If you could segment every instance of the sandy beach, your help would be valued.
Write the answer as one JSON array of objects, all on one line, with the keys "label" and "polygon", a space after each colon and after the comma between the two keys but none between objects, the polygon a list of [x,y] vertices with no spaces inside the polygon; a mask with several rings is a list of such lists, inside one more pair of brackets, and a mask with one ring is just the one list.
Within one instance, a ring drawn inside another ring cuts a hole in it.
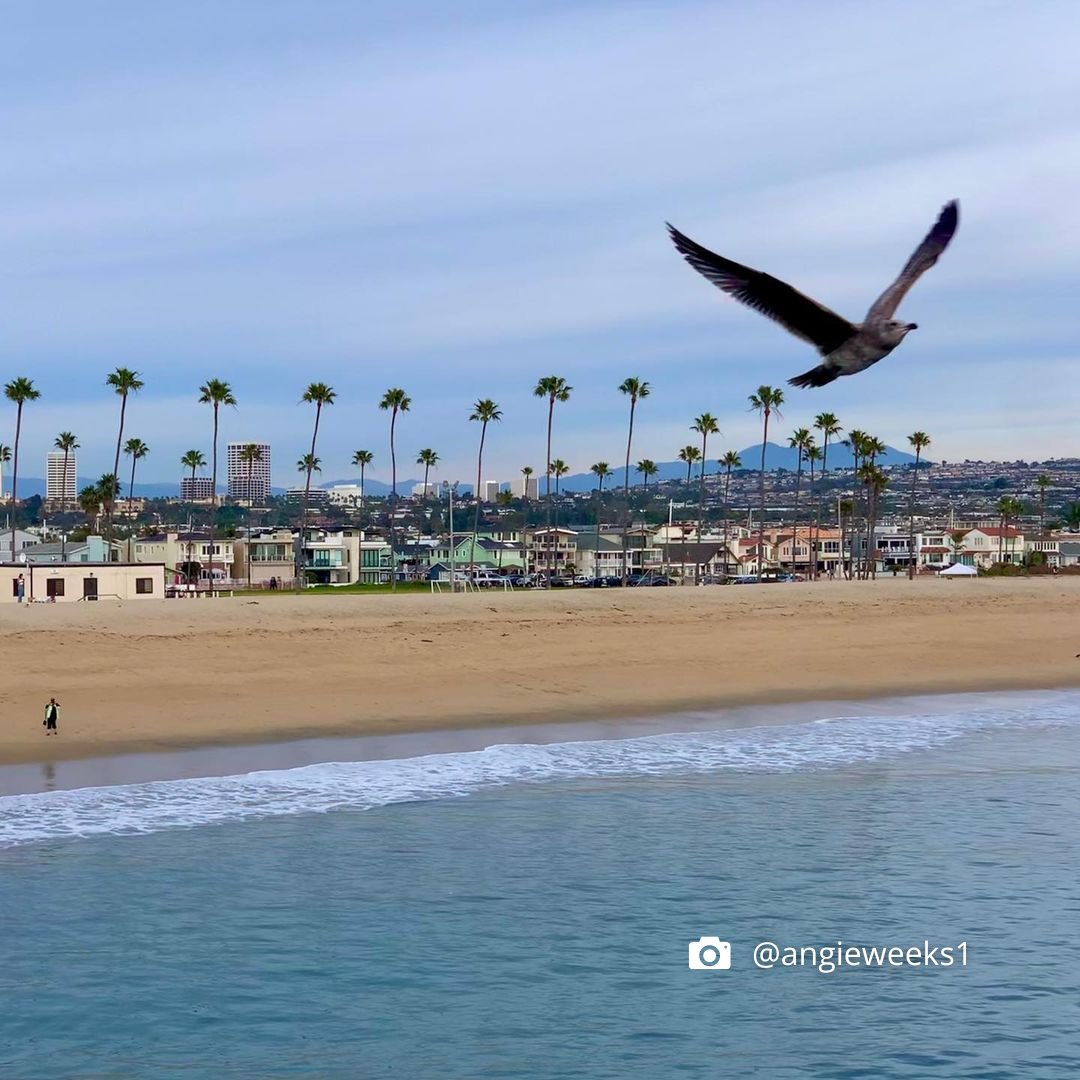
[{"label": "sandy beach", "polygon": [[[284,596],[187,601],[7,606],[0,613],[0,634],[5,662],[0,764],[313,737],[430,731],[508,724],[617,719],[683,710],[778,702],[1080,685],[1077,620],[1080,579],[1042,578],[961,582],[891,580],[750,587],[490,593],[466,595]],[[63,704],[59,737],[45,739],[40,717],[50,694]]]}]

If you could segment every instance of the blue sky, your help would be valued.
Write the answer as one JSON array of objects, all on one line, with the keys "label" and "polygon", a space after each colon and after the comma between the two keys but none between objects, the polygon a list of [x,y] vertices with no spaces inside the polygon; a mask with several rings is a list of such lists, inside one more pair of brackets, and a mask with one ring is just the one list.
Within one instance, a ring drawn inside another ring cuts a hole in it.
[{"label": "blue sky", "polygon": [[[489,436],[488,477],[508,478],[526,463],[542,472],[545,407],[530,392],[539,375],[563,374],[576,390],[558,411],[554,452],[580,471],[599,459],[622,461],[626,404],[615,388],[629,374],[650,380],[655,392],[641,407],[634,455],[671,460],[701,410],[720,418],[718,449],[750,445],[759,431],[746,394],[812,366],[811,349],[715,291],[678,259],[663,233],[668,219],[705,245],[785,278],[852,318],[859,318],[951,196],[962,200],[962,225],[952,247],[910,294],[900,313],[921,326],[896,354],[867,372],[818,391],[789,391],[783,434],[824,409],[897,445],[917,427],[931,433],[936,458],[1075,455],[1080,265],[1080,67],[1074,62],[1080,10],[1068,4],[453,3],[114,3],[5,4],[0,51],[0,252],[0,378],[30,375],[44,395],[26,414],[24,474],[35,475],[56,432],[70,428],[81,438],[80,474],[110,468],[117,410],[103,376],[121,363],[143,372],[147,387],[130,406],[128,432],[151,444],[142,479],[173,480],[187,447],[209,448],[209,415],[195,391],[207,376],[229,379],[241,406],[224,417],[222,438],[272,441],[276,482],[290,483],[310,435],[311,412],[297,403],[308,380],[330,381],[339,394],[319,437],[324,479],[347,477],[354,449],[373,449],[376,477],[389,478],[386,420],[376,403],[387,386],[404,386],[414,405],[398,426],[402,474],[425,445],[443,456],[440,478],[472,478],[477,430],[466,419],[478,395],[498,400],[505,422]],[[5,408],[0,441],[11,443],[14,409]]]}]

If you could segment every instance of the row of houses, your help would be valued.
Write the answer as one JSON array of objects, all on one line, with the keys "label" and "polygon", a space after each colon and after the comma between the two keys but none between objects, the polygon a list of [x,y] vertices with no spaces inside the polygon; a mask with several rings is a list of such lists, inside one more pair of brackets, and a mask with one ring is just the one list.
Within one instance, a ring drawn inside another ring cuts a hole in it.
[{"label": "row of houses", "polygon": [[292,587],[298,562],[308,583],[330,585],[387,583],[394,572],[407,579],[449,579],[452,571],[469,568],[501,576],[535,573],[600,577],[655,572],[689,580],[753,573],[760,565],[785,572],[842,575],[850,565],[872,566],[877,573],[906,572],[913,559],[919,573],[933,573],[957,562],[983,570],[997,563],[1026,564],[1039,561],[1052,568],[1080,565],[1080,534],[1025,535],[1019,529],[977,524],[962,528],[924,527],[916,531],[913,552],[906,527],[886,524],[876,529],[871,550],[864,535],[845,535],[835,528],[768,528],[761,534],[744,527],[731,527],[726,536],[679,525],[629,529],[564,527],[491,532],[408,539],[392,549],[388,538],[356,528],[293,530],[257,530],[246,536],[211,538],[206,532],[165,532],[108,544],[100,535],[79,542],[43,541],[33,533],[19,531],[2,571],[11,581],[10,592],[0,583],[0,599],[91,599],[101,596],[152,598],[213,580],[220,586]]}]

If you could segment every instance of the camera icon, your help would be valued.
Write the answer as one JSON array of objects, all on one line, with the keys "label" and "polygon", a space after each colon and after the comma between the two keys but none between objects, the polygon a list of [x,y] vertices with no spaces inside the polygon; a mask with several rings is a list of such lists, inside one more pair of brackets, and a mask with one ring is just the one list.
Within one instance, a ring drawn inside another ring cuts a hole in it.
[{"label": "camera icon", "polygon": [[689,943],[689,968],[693,970],[728,970],[731,966],[731,946],[729,942],[723,941],[716,937],[704,936],[697,940]]}]

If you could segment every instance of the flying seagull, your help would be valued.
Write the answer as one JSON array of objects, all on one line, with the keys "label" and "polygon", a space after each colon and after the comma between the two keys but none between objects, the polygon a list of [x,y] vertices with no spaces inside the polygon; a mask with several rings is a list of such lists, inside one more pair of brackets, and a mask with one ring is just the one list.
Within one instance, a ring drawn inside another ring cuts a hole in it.
[{"label": "flying seagull", "polygon": [[947,202],[935,223],[892,284],[874,302],[862,323],[852,323],[776,278],[733,261],[704,248],[668,224],[667,229],[677,249],[693,268],[724,292],[781,324],[791,333],[817,347],[825,362],[789,380],[791,385],[804,388],[824,386],[840,376],[861,372],[891,353],[917,325],[895,321],[892,317],[909,289],[934,264],[950,242],[958,226],[958,201]]}]

